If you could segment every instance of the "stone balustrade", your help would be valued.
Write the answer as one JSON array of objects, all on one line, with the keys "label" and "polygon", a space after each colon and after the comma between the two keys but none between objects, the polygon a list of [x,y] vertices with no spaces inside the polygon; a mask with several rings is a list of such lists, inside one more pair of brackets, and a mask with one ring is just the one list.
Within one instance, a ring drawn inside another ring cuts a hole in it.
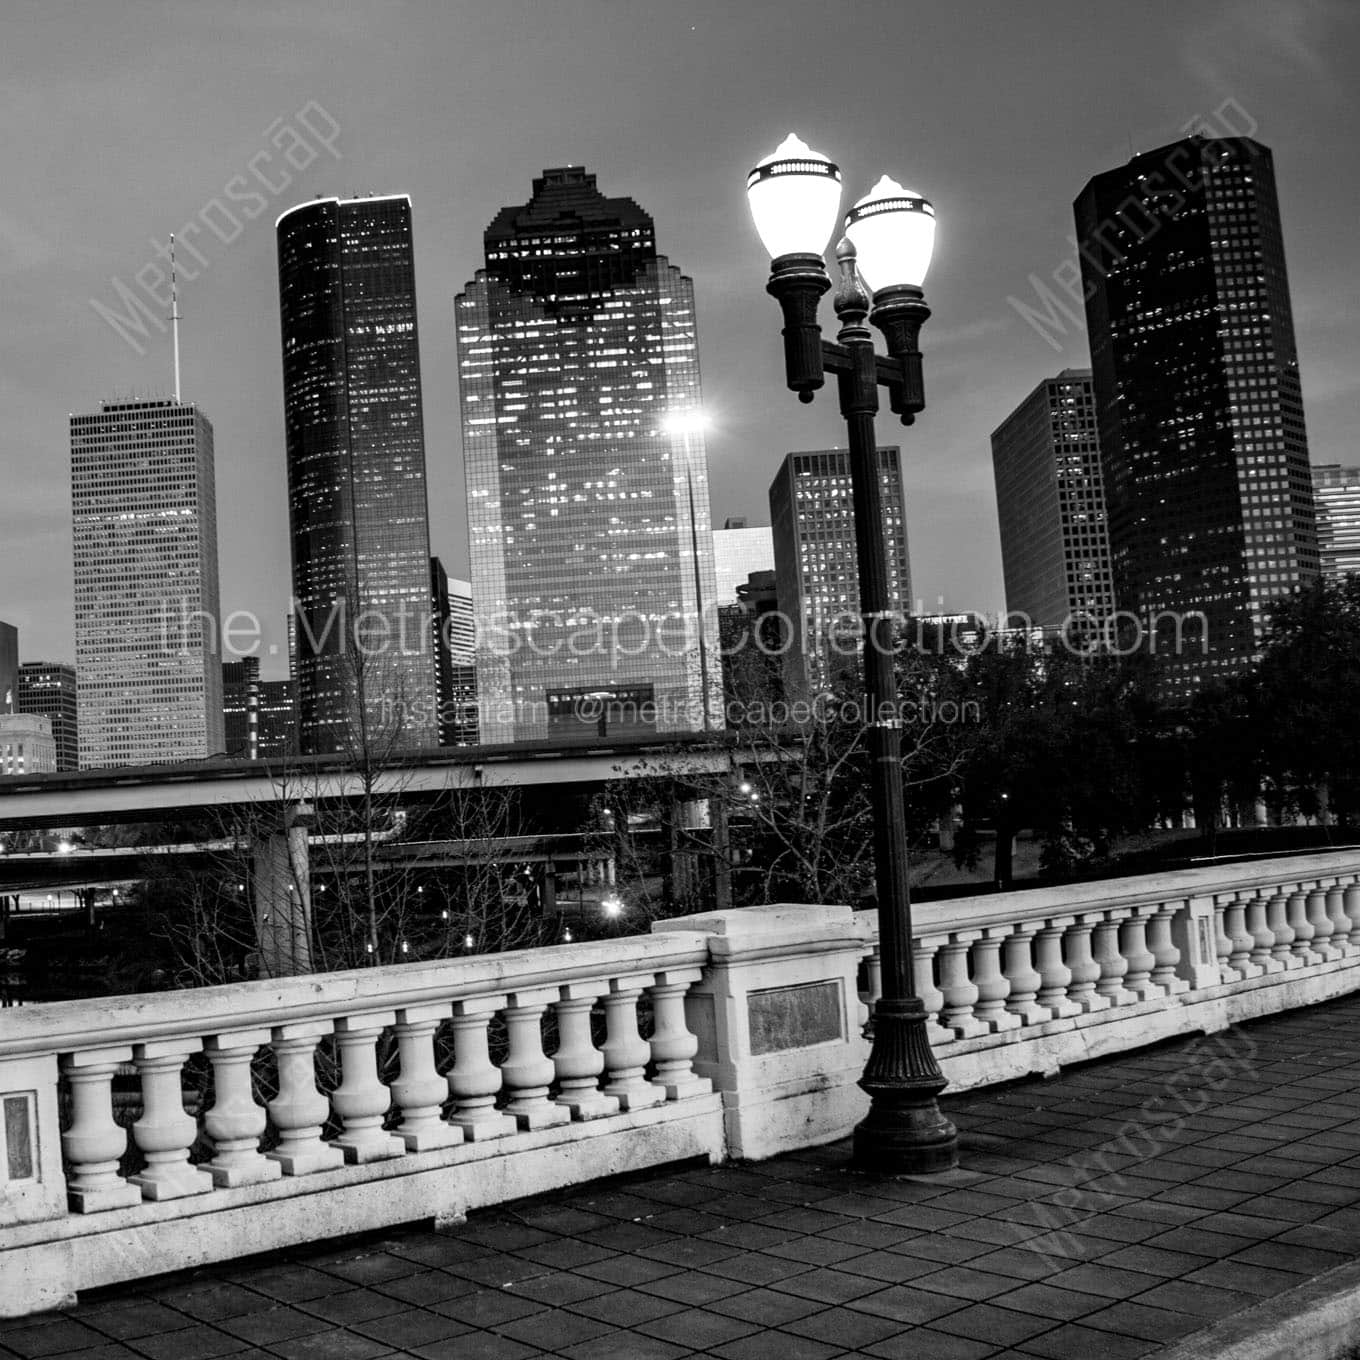
[{"label": "stone balustrade", "polygon": [[[943,1069],[956,1088],[1054,1070],[1064,1064],[1195,1029],[1212,1030],[1255,1015],[1328,998],[1355,987],[1351,972],[1360,961],[1360,852],[1344,851],[915,906],[914,977],[929,1016],[929,1032]],[[857,914],[869,953],[865,1002],[872,1004],[882,988],[875,913]],[[1280,996],[1272,984],[1307,974],[1306,985]]]},{"label": "stone balustrade", "polygon": [[[832,906],[774,906],[657,922],[651,935],[514,953],[7,1010],[0,1015],[0,1316],[52,1306],[77,1290],[394,1223],[462,1216],[469,1209],[684,1158],[759,1157],[844,1136],[867,1108],[856,1083],[868,1051],[864,1033],[881,979],[873,914]],[[1055,1070],[1065,1064],[1330,998],[1360,986],[1360,851],[1338,852],[917,906],[913,972],[939,1062],[955,1089]]]}]

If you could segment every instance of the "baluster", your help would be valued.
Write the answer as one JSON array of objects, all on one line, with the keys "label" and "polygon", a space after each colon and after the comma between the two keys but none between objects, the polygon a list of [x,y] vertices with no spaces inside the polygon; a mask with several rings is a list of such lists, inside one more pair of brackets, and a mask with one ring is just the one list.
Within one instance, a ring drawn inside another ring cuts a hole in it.
[{"label": "baluster", "polygon": [[1294,931],[1288,917],[1288,905],[1289,895],[1285,889],[1277,887],[1272,894],[1267,905],[1267,918],[1273,938],[1272,956],[1285,970],[1300,967],[1303,962],[1293,952]]},{"label": "baluster", "polygon": [[1237,980],[1236,971],[1230,962],[1234,947],[1233,941],[1230,935],[1227,914],[1229,905],[1234,899],[1232,894],[1214,894],[1215,952],[1221,978],[1225,981]]},{"label": "baluster", "polygon": [[1092,948],[1092,935],[1101,919],[1099,915],[1084,915],[1076,918],[1067,931],[1065,942],[1066,959],[1072,980],[1068,994],[1071,1000],[1087,1013],[1107,1008],[1111,1003],[1110,997],[1100,995],[1096,988],[1102,969],[1095,959]]},{"label": "baluster", "polygon": [[875,1004],[882,995],[882,960],[880,946],[875,942],[866,960],[867,1004],[871,1016]]},{"label": "baluster", "polygon": [[1247,906],[1246,927],[1253,939],[1250,961],[1260,973],[1274,973],[1283,969],[1283,963],[1273,957],[1274,935],[1267,920],[1268,894],[1258,890],[1252,893]]},{"label": "baluster", "polygon": [[1019,1016],[1025,1024],[1040,1024],[1051,1018],[1047,1008],[1039,1005],[1036,998],[1043,979],[1033,964],[1032,943],[1039,926],[1031,923],[1021,923],[1013,928],[1004,943],[1003,953],[1005,974],[1009,982],[1010,994],[1005,1004],[1007,1010]]},{"label": "baluster", "polygon": [[653,1005],[654,1029],[650,1044],[652,1061],[656,1070],[655,1084],[664,1090],[669,1101],[712,1093],[712,1081],[693,1072],[693,1061],[699,1050],[698,1038],[687,1027],[684,999],[691,985],[702,978],[702,969],[667,970],[657,975],[657,981],[650,990]]},{"label": "baluster", "polygon": [[1161,996],[1161,990],[1151,979],[1151,974],[1158,961],[1147,945],[1147,923],[1144,908],[1133,906],[1122,923],[1120,937],[1121,948],[1128,965],[1128,971],[1124,980],[1124,987],[1142,1001]]},{"label": "baluster", "polygon": [[1360,877],[1345,886],[1343,897],[1343,905],[1345,913],[1351,924],[1349,943],[1360,949]]},{"label": "baluster", "polygon": [[1351,925],[1345,910],[1344,895],[1345,889],[1342,879],[1338,879],[1326,889],[1326,910],[1333,929],[1330,941],[1331,947],[1343,958],[1356,952],[1349,939]]},{"label": "baluster", "polygon": [[652,1054],[648,1044],[641,1036],[638,1029],[637,1000],[652,980],[650,974],[611,979],[609,992],[603,997],[606,1019],[606,1041],[603,1048],[607,1080],[604,1087],[606,1093],[618,1098],[621,1110],[626,1112],[645,1108],[666,1101],[666,1091],[646,1080],[645,1070]]},{"label": "baluster", "polygon": [[519,1129],[517,1119],[496,1109],[495,1101],[502,1084],[502,1072],[490,1061],[488,1031],[491,1016],[505,1004],[503,997],[480,997],[454,1003],[451,1024],[454,1036],[455,1061],[446,1078],[454,1101],[454,1109],[449,1122],[461,1129],[469,1141],[481,1141],[514,1133]]},{"label": "baluster", "polygon": [[943,999],[941,1023],[952,1031],[955,1038],[964,1039],[988,1033],[988,1027],[975,1014],[974,1007],[978,997],[978,989],[970,979],[968,972],[968,953],[975,935],[971,933],[955,933],[940,947],[940,988]]},{"label": "baluster", "polygon": [[[1172,995],[1189,990],[1190,982],[1178,976],[1176,970],[1182,954],[1173,939],[1172,923],[1182,904],[1165,902],[1151,914],[1148,923],[1148,946],[1156,961],[1150,978],[1163,995]],[[1250,943],[1244,932],[1241,937],[1244,947]]]},{"label": "baluster", "polygon": [[70,1207],[77,1212],[90,1213],[132,1206],[142,1202],[142,1191],[118,1175],[118,1164],[127,1148],[127,1130],[118,1126],[113,1116],[111,1083],[118,1066],[133,1057],[130,1046],[80,1051],[63,1057],[60,1065],[71,1095],[71,1120],[69,1129],[61,1135],[64,1156],[72,1168],[67,1183]]},{"label": "baluster", "polygon": [[1331,939],[1336,927],[1327,910],[1327,895],[1323,884],[1319,881],[1312,886],[1306,896],[1306,916],[1313,929],[1312,952],[1323,961],[1328,961],[1341,957],[1341,951],[1333,947]]},{"label": "baluster", "polygon": [[255,1054],[271,1037],[269,1029],[233,1031],[209,1037],[204,1044],[213,1072],[214,1103],[204,1117],[204,1129],[214,1146],[214,1158],[203,1166],[215,1187],[228,1188],[267,1182],[281,1178],[282,1168],[259,1152],[259,1142],[268,1122],[266,1112],[254,1096],[251,1065]]},{"label": "baluster", "polygon": [[1116,1006],[1136,1002],[1139,998],[1123,984],[1129,967],[1120,943],[1120,930],[1123,918],[1118,911],[1110,911],[1095,925],[1094,940],[1094,955],[1102,974],[1096,985],[1097,994],[1106,998],[1109,1005]]},{"label": "baluster", "polygon": [[530,1131],[571,1122],[570,1110],[550,1100],[547,1094],[556,1074],[554,1064],[544,1053],[542,1038],[542,1018],[549,1002],[557,999],[560,991],[555,987],[509,993],[505,1012],[508,1040],[508,1054],[501,1066],[501,1076],[508,1098],[504,1107],[505,1113],[514,1116],[520,1130]]},{"label": "baluster", "polygon": [[316,1086],[315,1052],[320,1039],[334,1029],[330,1021],[292,1023],[273,1030],[272,1048],[277,1062],[279,1085],[278,1095],[266,1105],[270,1118],[279,1134],[279,1146],[264,1155],[280,1164],[286,1175],[297,1176],[331,1169],[344,1164],[344,1151],[325,1143],[320,1134],[331,1110],[329,1100]]},{"label": "baluster", "polygon": [[1036,998],[1037,1003],[1048,1011],[1053,1018],[1065,1018],[1081,1014],[1082,1008],[1079,1003],[1069,997],[1072,974],[1063,957],[1063,939],[1066,929],[1073,923],[1071,917],[1046,921],[1035,938],[1035,965],[1042,981]]},{"label": "baluster", "polygon": [[449,1096],[449,1083],[438,1072],[433,1041],[441,1022],[451,1014],[451,1006],[445,1002],[398,1009],[393,1030],[398,1045],[399,1076],[390,1086],[392,1098],[403,1118],[394,1131],[408,1152],[424,1152],[461,1143],[464,1137],[462,1129],[442,1119],[442,1106]]},{"label": "baluster", "polygon": [[134,1045],[133,1055],[142,1091],[143,1113],[132,1126],[133,1137],[146,1162],[142,1171],[129,1177],[129,1182],[140,1187],[146,1200],[160,1201],[204,1193],[213,1188],[211,1174],[189,1164],[188,1157],[198,1132],[197,1121],[184,1110],[181,1074],[185,1058],[203,1047],[199,1039],[173,1039]]},{"label": "baluster", "polygon": [[926,1028],[928,1039],[933,1044],[952,1042],[954,1038],[953,1032],[942,1024],[941,1017],[944,1005],[944,996],[935,982],[934,962],[941,944],[940,940],[916,938],[913,942],[913,980],[916,993],[927,1013]]},{"label": "baluster", "polygon": [[[1235,893],[1226,905],[1225,911],[1227,935],[1231,944],[1231,952],[1227,961],[1229,967],[1236,978],[1243,979],[1258,975],[1259,970],[1252,964],[1250,955],[1255,942],[1245,925],[1247,903],[1254,898],[1254,892],[1248,891]],[[1154,972],[1154,980],[1160,980]]]},{"label": "baluster", "polygon": [[1010,993],[1010,984],[1001,968],[1001,950],[1010,927],[991,927],[983,930],[972,946],[972,968],[978,999],[974,1007],[974,1015],[991,1033],[1021,1027],[1021,1017],[1006,1010],[1005,1003]]},{"label": "baluster", "polygon": [[612,1115],[619,1111],[619,1100],[599,1090],[599,1079],[604,1069],[604,1055],[594,1045],[590,1020],[595,1003],[607,988],[604,984],[572,982],[560,987],[560,998],[555,1004],[559,1042],[553,1061],[560,1092],[556,1099],[574,1119],[585,1120]]},{"label": "baluster", "polygon": [[331,1094],[331,1106],[342,1120],[342,1131],[333,1141],[350,1164],[364,1164],[405,1155],[405,1140],[383,1129],[383,1121],[392,1103],[391,1091],[379,1080],[376,1045],[386,1027],[395,1023],[395,1012],[383,1013],[368,1013],[336,1020],[335,1028],[341,1063],[342,1081]]},{"label": "baluster", "polygon": [[872,1040],[874,1029],[873,1022],[874,1008],[882,993],[882,961],[880,947],[876,939],[865,959],[866,992],[861,999],[864,1012],[864,1016],[861,1028],[862,1037]]},{"label": "baluster", "polygon": [[1322,959],[1313,949],[1314,929],[1307,912],[1307,893],[1300,885],[1289,893],[1286,906],[1288,922],[1294,933],[1292,953],[1299,961],[1299,966],[1310,966]]}]

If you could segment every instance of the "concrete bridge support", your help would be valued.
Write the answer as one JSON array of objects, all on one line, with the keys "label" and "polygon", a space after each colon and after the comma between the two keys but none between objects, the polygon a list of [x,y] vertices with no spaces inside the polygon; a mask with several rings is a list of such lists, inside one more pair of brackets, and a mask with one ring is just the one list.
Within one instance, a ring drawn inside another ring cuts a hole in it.
[{"label": "concrete bridge support", "polygon": [[308,832],[314,820],[314,810],[306,802],[287,806],[260,826],[252,838],[252,889],[260,976],[275,977],[308,973],[313,970],[311,946],[312,918]]}]

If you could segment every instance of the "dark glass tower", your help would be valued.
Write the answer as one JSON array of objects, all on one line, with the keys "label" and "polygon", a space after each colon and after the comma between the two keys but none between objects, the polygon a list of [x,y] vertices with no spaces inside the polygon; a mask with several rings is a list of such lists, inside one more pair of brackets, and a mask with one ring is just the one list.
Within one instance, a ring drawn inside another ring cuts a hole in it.
[{"label": "dark glass tower", "polygon": [[77,685],[75,667],[68,664],[38,661],[24,663],[19,667],[16,712],[44,716],[50,720],[56,747],[57,771],[75,771],[78,767],[78,744]]},{"label": "dark glass tower", "polygon": [[[788,453],[769,489],[778,605],[789,631],[789,646],[784,658],[785,686],[790,697],[802,700],[821,694],[832,684],[840,658],[857,655],[861,630],[859,573],[849,453],[843,449]],[[884,538],[890,595],[895,609],[905,621],[913,612],[906,516],[899,447],[886,446],[879,449]]]},{"label": "dark glass tower", "polygon": [[297,615],[296,674],[300,743],[304,753],[351,750],[359,739],[409,747],[438,745],[430,618],[428,518],[410,200],[405,195],[348,200],[317,200],[284,213],[277,225],[293,584]]},{"label": "dark glass tower", "polygon": [[631,730],[697,730],[720,725],[721,688],[693,282],[657,253],[653,221],[632,199],[604,197],[593,176],[576,166],[544,170],[528,203],[502,209],[485,232],[485,266],[457,300],[473,596],[479,617],[477,680],[483,742],[596,736],[617,718]]},{"label": "dark glass tower", "polygon": [[1253,140],[1191,138],[1145,154],[1090,181],[1075,202],[1117,604],[1156,634],[1170,692],[1183,695],[1244,670],[1257,650],[1271,601],[1317,578],[1319,557],[1296,351],[1271,151]]}]

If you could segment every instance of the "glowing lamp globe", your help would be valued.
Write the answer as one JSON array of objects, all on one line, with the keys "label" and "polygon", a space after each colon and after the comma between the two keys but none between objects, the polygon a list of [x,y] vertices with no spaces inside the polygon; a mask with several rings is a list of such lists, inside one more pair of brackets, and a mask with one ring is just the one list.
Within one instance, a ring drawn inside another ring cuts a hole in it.
[{"label": "glowing lamp globe", "polygon": [[795,254],[822,256],[835,229],[842,193],[839,167],[811,148],[791,133],[772,154],[763,159],[748,175],[748,198],[756,229],[772,260]]},{"label": "glowing lamp globe", "polygon": [[855,247],[859,272],[871,292],[898,286],[921,288],[931,260],[935,231],[935,212],[929,201],[885,175],[845,216],[845,234]]}]

